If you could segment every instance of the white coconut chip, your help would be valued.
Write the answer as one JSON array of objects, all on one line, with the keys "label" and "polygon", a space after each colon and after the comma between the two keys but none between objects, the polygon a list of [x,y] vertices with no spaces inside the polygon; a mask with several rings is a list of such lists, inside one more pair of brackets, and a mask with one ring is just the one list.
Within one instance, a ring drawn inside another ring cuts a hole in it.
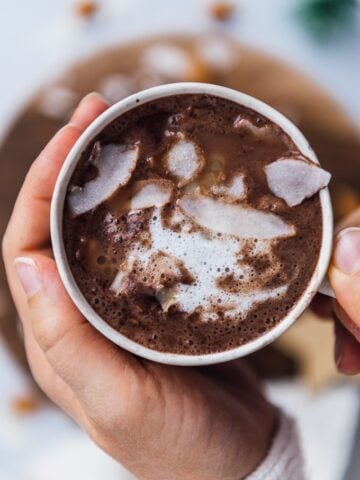
[{"label": "white coconut chip", "polygon": [[133,80],[130,75],[123,74],[117,73],[113,73],[102,78],[98,86],[98,90],[109,103],[114,103],[124,98],[134,92]]},{"label": "white coconut chip", "polygon": [[43,115],[56,120],[63,120],[68,117],[71,112],[75,107],[79,99],[79,95],[73,90],[65,86],[55,85],[48,88],[41,96],[37,105],[39,112]]},{"label": "white coconut chip", "polygon": [[73,214],[77,216],[82,214],[96,207],[109,198],[118,188],[127,184],[136,166],[139,154],[139,148],[115,144],[109,144],[100,148],[100,153],[93,163],[98,169],[98,176],[88,182],[82,187],[75,188],[69,193],[68,198],[69,204]]},{"label": "white coconut chip", "polygon": [[235,49],[233,44],[227,39],[221,36],[207,35],[199,40],[196,47],[198,54],[209,67],[214,71],[223,73],[228,71],[235,67],[239,60],[239,52]]},{"label": "white coconut chip", "polygon": [[119,295],[125,291],[128,277],[129,277],[129,274],[133,268],[135,261],[135,257],[129,256],[128,260],[121,265],[112,282],[109,288],[111,292],[115,294],[115,295]]},{"label": "white coconut chip", "polygon": [[173,191],[174,185],[171,181],[163,179],[151,179],[139,181],[135,184],[135,195],[131,199],[131,210],[143,209],[153,207],[161,207],[170,202]]},{"label": "white coconut chip", "polygon": [[121,292],[123,288],[126,278],[128,274],[127,272],[119,270],[116,274],[109,288],[114,294],[119,295]]},{"label": "white coconut chip", "polygon": [[246,131],[258,138],[264,138],[262,139],[270,138],[276,136],[276,132],[273,126],[268,124],[261,126],[254,125],[250,120],[239,115],[235,120],[233,124],[234,128],[238,131]]},{"label": "white coconut chip", "polygon": [[136,91],[138,91],[160,85],[167,81],[164,77],[147,66],[140,67],[133,73],[132,79],[132,83],[135,88],[136,86]]},{"label": "white coconut chip", "polygon": [[186,195],[178,200],[178,204],[185,214],[191,217],[196,223],[205,228],[219,233],[232,235],[237,237],[244,238],[272,239],[291,236],[295,235],[295,228],[291,225],[287,224],[282,218],[275,214],[237,205],[230,204],[201,195]]},{"label": "white coconut chip", "polygon": [[282,199],[291,207],[301,204],[305,199],[310,197],[317,193],[328,185],[332,175],[314,163],[304,159],[296,158],[281,158],[268,165],[264,168],[269,188],[275,196]]},{"label": "white coconut chip", "polygon": [[242,200],[246,197],[246,187],[243,175],[235,175],[232,180],[230,184],[213,185],[210,190],[211,193],[217,197],[221,197],[224,201],[231,202]]},{"label": "white coconut chip", "polygon": [[165,313],[168,312],[169,308],[173,305],[177,303],[179,299],[179,295],[176,292],[176,288],[164,288],[158,292],[155,296],[158,301],[160,304],[162,309]]},{"label": "white coconut chip", "polygon": [[202,169],[204,167],[205,161],[204,157],[198,146],[193,142],[182,137],[180,137],[172,146],[166,155],[165,160],[165,165],[168,173],[176,178],[178,182],[178,187],[181,187],[191,182]]},{"label": "white coconut chip", "polygon": [[187,78],[189,72],[193,71],[193,62],[189,54],[181,48],[170,44],[171,43],[159,43],[150,46],[144,51],[140,59],[140,66],[150,70],[165,78],[172,79],[180,79]]}]

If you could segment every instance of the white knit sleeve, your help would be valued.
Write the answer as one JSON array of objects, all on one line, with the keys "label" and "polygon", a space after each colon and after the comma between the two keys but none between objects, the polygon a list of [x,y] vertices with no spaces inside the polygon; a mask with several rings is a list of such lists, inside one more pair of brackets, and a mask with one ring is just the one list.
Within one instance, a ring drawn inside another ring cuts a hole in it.
[{"label": "white knit sleeve", "polygon": [[246,477],[246,480],[304,480],[304,463],[296,427],[295,422],[283,413],[281,413],[279,428],[277,433],[274,438],[267,456],[259,467],[253,473]]}]

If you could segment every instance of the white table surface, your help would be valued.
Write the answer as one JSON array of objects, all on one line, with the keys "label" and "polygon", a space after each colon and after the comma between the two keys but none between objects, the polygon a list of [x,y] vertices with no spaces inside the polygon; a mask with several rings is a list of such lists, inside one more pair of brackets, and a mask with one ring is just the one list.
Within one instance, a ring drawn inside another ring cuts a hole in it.
[{"label": "white table surface", "polygon": [[[151,33],[168,32],[199,32],[214,29],[214,23],[205,13],[205,1],[197,0],[166,1],[162,0],[98,0],[102,7],[98,17],[89,24],[78,19],[72,13],[72,1],[68,0],[0,0],[0,63],[1,67],[0,116],[0,136],[23,103],[39,85],[62,72],[65,67],[77,59],[109,44]],[[10,402],[15,395],[24,393],[28,389],[26,380],[14,365],[0,341],[0,480],[76,480],[84,478],[88,480],[123,480],[131,478],[91,443],[77,427],[61,413],[49,407],[27,417],[20,417],[11,411]],[[293,10],[299,0],[240,0],[237,20],[222,28],[240,40],[260,48],[290,62],[304,70],[332,93],[360,126],[360,28],[340,39],[321,44],[315,43],[294,19]],[[346,383],[314,395],[298,384],[286,384],[270,385],[270,395],[275,401],[297,416],[307,459],[309,479],[314,480],[341,480],[347,460],[357,417],[359,396],[357,388]]]}]

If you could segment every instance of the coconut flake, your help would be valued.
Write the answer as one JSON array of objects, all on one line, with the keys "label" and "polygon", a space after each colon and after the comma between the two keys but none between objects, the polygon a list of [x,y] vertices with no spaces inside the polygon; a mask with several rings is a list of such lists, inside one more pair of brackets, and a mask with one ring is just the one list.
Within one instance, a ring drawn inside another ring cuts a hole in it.
[{"label": "coconut flake", "polygon": [[219,233],[233,235],[237,237],[244,238],[272,239],[276,238],[292,236],[295,234],[295,228],[287,223],[279,216],[275,214],[237,205],[230,204],[201,195],[186,195],[178,200],[179,207],[198,224],[203,227]]},{"label": "coconut flake", "polygon": [[197,43],[197,52],[203,60],[212,70],[223,73],[232,69],[239,62],[239,54],[232,43],[224,37],[207,35]]},{"label": "coconut flake", "polygon": [[169,308],[173,305],[177,303],[179,299],[179,295],[176,292],[176,287],[174,288],[165,288],[158,292],[155,296],[158,301],[160,304],[162,309],[165,313],[168,312]]},{"label": "coconut flake", "polygon": [[136,90],[138,91],[162,84],[167,81],[164,77],[152,69],[145,66],[141,67],[141,65],[134,73],[132,79],[134,86],[136,86]]},{"label": "coconut flake", "polygon": [[98,90],[104,97],[108,102],[113,103],[118,101],[134,92],[134,88],[132,78],[128,75],[118,73],[114,73],[104,77],[99,84]]},{"label": "coconut flake", "polygon": [[139,181],[135,184],[135,194],[131,200],[131,210],[150,208],[151,207],[162,207],[170,201],[173,191],[174,186],[171,181],[163,179],[151,179]]},{"label": "coconut flake", "polygon": [[281,158],[266,166],[264,170],[266,175],[268,186],[274,195],[282,199],[291,207],[301,204],[305,199],[310,197],[317,193],[328,185],[332,175],[314,163],[304,159],[296,158]]},{"label": "coconut flake", "polygon": [[213,185],[210,190],[211,193],[217,197],[221,197],[224,201],[231,202],[242,200],[246,197],[246,187],[243,175],[235,175],[232,180],[228,185],[223,184],[221,185]]},{"label": "coconut flake", "polygon": [[113,281],[110,286],[110,291],[111,291],[117,295],[119,295],[121,292],[123,288],[127,275],[127,273],[123,271],[118,271],[115,276]]},{"label": "coconut flake", "polygon": [[96,144],[99,149],[99,153],[96,157],[93,163],[98,169],[98,176],[94,179],[88,182],[82,187],[76,187],[69,193],[68,198],[70,207],[74,215],[80,215],[96,207],[109,198],[118,188],[127,184],[136,166],[139,154],[139,148],[126,146],[127,145],[110,144],[100,147]]},{"label": "coconut flake", "polygon": [[69,116],[71,112],[75,107],[79,99],[79,95],[73,90],[67,87],[59,85],[55,85],[48,88],[41,96],[38,103],[38,109],[40,113],[50,118],[57,120],[63,120]]},{"label": "coconut flake", "polygon": [[239,132],[244,131],[249,133],[260,139],[272,138],[276,136],[276,132],[273,126],[268,124],[261,126],[254,125],[250,120],[239,115],[235,120],[233,124],[235,130]]},{"label": "coconut flake", "polygon": [[144,52],[140,60],[140,65],[153,71],[165,78],[175,79],[179,78],[180,79],[187,78],[189,72],[193,71],[193,63],[189,54],[181,48],[167,43],[160,43],[149,46]]},{"label": "coconut flake", "polygon": [[131,272],[136,259],[132,256],[130,256],[127,261],[123,263],[120,267],[113,280],[109,288],[111,292],[115,294],[115,295],[119,295],[125,292],[127,287],[129,275]]},{"label": "coconut flake", "polygon": [[165,163],[168,173],[174,176],[178,181],[178,186],[181,187],[193,180],[202,169],[205,163],[205,159],[198,146],[193,142],[181,137],[172,145],[165,158]]}]

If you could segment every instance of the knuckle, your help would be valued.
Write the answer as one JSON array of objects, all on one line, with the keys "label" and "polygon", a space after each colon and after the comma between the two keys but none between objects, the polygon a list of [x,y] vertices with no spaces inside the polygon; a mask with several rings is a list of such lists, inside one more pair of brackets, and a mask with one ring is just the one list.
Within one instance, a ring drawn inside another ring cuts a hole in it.
[{"label": "knuckle", "polygon": [[35,339],[42,351],[47,355],[54,347],[58,342],[58,336],[53,332],[47,330],[44,326],[41,318],[37,317],[37,319],[33,321],[33,330]]},{"label": "knuckle", "polygon": [[[53,312],[41,311],[41,305],[37,305],[36,312],[32,319],[32,328],[34,337],[37,343],[46,356],[49,356],[56,353],[56,351],[60,345],[70,337],[72,332],[76,325],[74,325],[68,328],[64,327],[63,323],[57,311]],[[30,304],[38,301],[36,294],[28,300]]]}]

